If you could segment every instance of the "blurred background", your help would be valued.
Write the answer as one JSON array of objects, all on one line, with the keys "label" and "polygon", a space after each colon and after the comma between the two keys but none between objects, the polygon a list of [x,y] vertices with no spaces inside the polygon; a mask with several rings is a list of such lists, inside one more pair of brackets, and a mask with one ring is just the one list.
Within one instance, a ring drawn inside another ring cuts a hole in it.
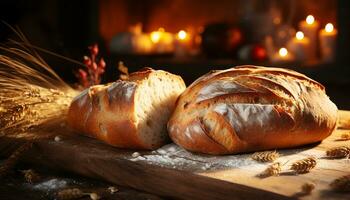
[{"label": "blurred background", "polygon": [[[223,69],[239,65],[248,64],[289,68],[305,74],[325,85],[329,96],[342,109],[350,109],[350,53],[350,1],[344,0],[214,0],[94,0],[77,1],[59,0],[2,0],[0,4],[0,18],[4,23],[0,24],[0,42],[5,43],[11,38],[17,39],[14,33],[5,23],[20,29],[34,45],[83,63],[83,56],[89,54],[88,46],[95,43],[99,44],[99,49],[107,64],[106,71],[102,78],[103,82],[116,80],[119,73],[117,67],[119,61],[123,61],[131,72],[144,67],[163,69],[182,76],[188,84],[211,69]],[[77,77],[73,74],[83,66],[42,52],[40,54],[57,73],[70,83],[77,82]]]}]

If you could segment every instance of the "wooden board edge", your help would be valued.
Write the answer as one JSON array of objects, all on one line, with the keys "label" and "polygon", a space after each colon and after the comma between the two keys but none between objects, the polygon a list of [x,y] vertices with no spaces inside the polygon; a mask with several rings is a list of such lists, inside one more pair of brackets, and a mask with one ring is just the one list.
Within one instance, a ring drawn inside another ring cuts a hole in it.
[{"label": "wooden board edge", "polygon": [[[120,158],[100,157],[93,154],[87,154],[71,153],[78,151],[73,141],[67,140],[64,147],[51,141],[43,140],[34,143],[32,148],[24,155],[23,160],[25,162],[41,166],[46,166],[55,170],[59,169],[64,170],[88,177],[107,181],[118,185],[125,186],[166,197],[170,197],[178,199],[217,199],[219,200],[230,199],[291,199],[292,198],[275,193],[230,182],[216,179],[188,172],[151,165],[145,163],[133,162]],[[14,147],[20,143],[12,138],[10,142],[5,139],[1,139],[0,144],[0,152],[1,156],[10,152]]]}]

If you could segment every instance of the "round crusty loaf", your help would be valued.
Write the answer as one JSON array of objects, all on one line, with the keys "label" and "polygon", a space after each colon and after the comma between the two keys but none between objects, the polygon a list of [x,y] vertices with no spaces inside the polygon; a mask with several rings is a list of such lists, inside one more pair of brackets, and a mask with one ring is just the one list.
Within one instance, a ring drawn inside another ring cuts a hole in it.
[{"label": "round crusty loaf", "polygon": [[166,124],[175,107],[175,103],[179,95],[184,91],[186,87],[181,77],[169,73],[161,70],[153,70],[149,68],[145,68],[144,70],[130,74],[129,79],[125,81],[121,80],[105,85],[99,85],[93,86],[85,90],[73,100],[70,106],[68,114],[68,124],[80,133],[99,139],[114,146],[123,148],[144,149],[155,149],[167,143],[169,139],[166,129]]},{"label": "round crusty loaf", "polygon": [[271,149],[292,147],[320,141],[330,135],[335,128],[337,117],[337,106],[333,104],[325,93],[324,87],[317,82],[297,72],[285,69],[248,66],[242,66],[221,71],[213,71],[201,77],[185,90],[179,98],[176,108],[168,124],[169,135],[175,143],[190,151],[212,154],[226,154]]}]

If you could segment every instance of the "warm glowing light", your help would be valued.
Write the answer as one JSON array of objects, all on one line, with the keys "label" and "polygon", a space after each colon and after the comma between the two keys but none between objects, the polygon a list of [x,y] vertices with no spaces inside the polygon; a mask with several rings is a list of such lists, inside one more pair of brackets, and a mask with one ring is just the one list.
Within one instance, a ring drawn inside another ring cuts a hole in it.
[{"label": "warm glowing light", "polygon": [[273,20],[273,23],[277,25],[279,25],[281,22],[281,18],[277,17],[276,16]]},{"label": "warm glowing light", "polygon": [[300,31],[299,30],[296,34],[296,38],[299,40],[302,40],[304,37],[304,33]]},{"label": "warm glowing light", "polygon": [[162,41],[164,36],[165,30],[165,29],[161,27],[157,30],[159,31],[155,31],[151,32],[150,37],[151,37],[151,41],[154,43],[158,43],[162,38]]},{"label": "warm glowing light", "polygon": [[186,39],[187,35],[187,34],[184,30],[180,30],[182,31],[179,31],[177,35],[180,40],[182,40]]},{"label": "warm glowing light", "polygon": [[308,15],[306,19],[306,23],[311,25],[312,24],[314,23],[315,19],[312,15]]},{"label": "warm glowing light", "polygon": [[161,36],[161,32],[157,31],[153,31],[155,32],[152,32],[150,36],[151,36],[151,41],[155,43],[158,43],[160,40]]},{"label": "warm glowing light", "polygon": [[333,31],[334,27],[332,23],[328,23],[327,25],[326,23],[325,30],[325,31],[330,33],[331,32]]},{"label": "warm glowing light", "polygon": [[279,50],[279,54],[282,58],[283,57],[287,56],[288,52],[288,50],[287,49],[283,47],[284,48],[280,48]]}]

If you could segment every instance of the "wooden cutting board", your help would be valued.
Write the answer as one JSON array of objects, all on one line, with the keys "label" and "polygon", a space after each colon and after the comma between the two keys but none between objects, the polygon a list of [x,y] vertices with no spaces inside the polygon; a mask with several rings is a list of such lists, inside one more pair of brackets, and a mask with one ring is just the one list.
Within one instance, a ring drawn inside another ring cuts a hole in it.
[{"label": "wooden cutting board", "polygon": [[[350,159],[338,159],[332,160],[324,158],[326,149],[343,145],[350,145],[350,141],[342,141],[338,140],[343,133],[349,133],[350,117],[350,111],[339,111],[340,118],[338,129],[329,137],[321,143],[294,149],[277,150],[282,156],[277,160],[283,164],[281,175],[276,177],[260,178],[256,176],[267,167],[270,163],[258,163],[250,158],[251,154],[246,154],[222,156],[213,156],[190,153],[174,144],[167,145],[155,151],[132,151],[117,149],[90,138],[73,135],[62,135],[60,141],[49,139],[42,140],[35,142],[33,147],[24,156],[23,160],[30,163],[57,169],[70,171],[81,175],[104,180],[117,184],[134,188],[163,196],[181,199],[292,199],[296,198],[307,199],[350,199],[350,193],[337,193],[330,190],[329,183],[341,176],[350,174]],[[296,175],[289,170],[290,165],[293,161],[314,155],[317,159],[317,167],[307,174]],[[0,155],[7,155],[22,141],[12,138],[1,138],[0,143]],[[317,186],[310,195],[304,195],[300,193],[303,183],[313,183]]]}]

